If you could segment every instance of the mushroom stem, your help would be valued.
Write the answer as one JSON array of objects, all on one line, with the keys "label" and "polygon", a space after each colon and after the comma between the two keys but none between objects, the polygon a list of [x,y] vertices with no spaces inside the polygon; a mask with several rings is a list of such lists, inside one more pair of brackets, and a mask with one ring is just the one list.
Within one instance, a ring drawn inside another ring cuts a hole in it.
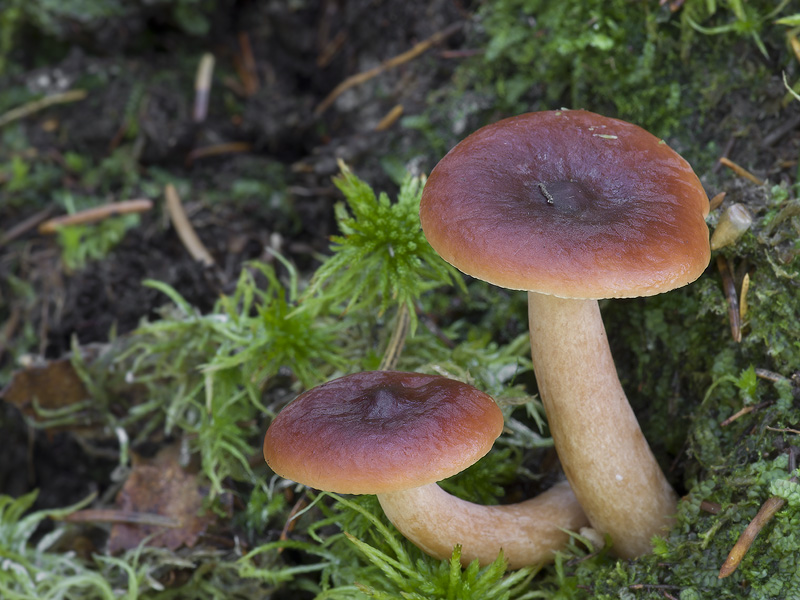
[{"label": "mushroom stem", "polygon": [[435,483],[401,491],[378,494],[378,499],[386,515],[400,532],[426,553],[440,559],[450,558],[454,545],[460,544],[462,548],[461,561],[465,566],[477,558],[482,567],[496,560],[501,548],[510,569],[552,561],[554,552],[565,547],[569,536],[564,530],[576,530],[587,525],[587,520],[568,483],[564,480],[534,498],[513,505],[484,506],[461,500],[446,492]]},{"label": "mushroom stem", "polygon": [[650,552],[652,536],[662,532],[671,524],[676,508],[677,498],[650,450],[619,381],[596,300],[565,299],[529,292],[529,321],[533,363],[539,389],[557,451],[567,478],[594,528],[612,537],[614,552],[620,557],[631,558]]}]

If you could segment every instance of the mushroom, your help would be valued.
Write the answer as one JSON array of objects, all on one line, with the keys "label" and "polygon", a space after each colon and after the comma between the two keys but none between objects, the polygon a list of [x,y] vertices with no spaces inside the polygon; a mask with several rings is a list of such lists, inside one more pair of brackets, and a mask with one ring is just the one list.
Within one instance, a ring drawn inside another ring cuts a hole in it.
[{"label": "mushroom", "polygon": [[671,523],[677,499],[649,448],[618,379],[598,306],[597,299],[649,296],[688,284],[702,273],[710,258],[708,230],[704,219],[710,206],[702,185],[687,162],[662,141],[637,126],[581,110],[562,110],[523,114],[480,129],[455,146],[432,171],[423,190],[420,212],[422,228],[430,244],[445,260],[467,274],[503,287],[528,291],[530,336],[535,373],[555,446],[571,486],[594,528],[613,537],[613,549],[620,557],[636,557],[650,550],[652,536],[661,532]]},{"label": "mushroom", "polygon": [[566,480],[534,498],[514,505],[482,506],[453,497],[434,483],[465,469],[487,453],[503,428],[503,415],[491,397],[472,386],[440,376],[388,371],[373,371],[340,377],[303,393],[281,411],[269,427],[264,440],[264,456],[271,469],[279,475],[321,490],[352,494],[376,494],[389,520],[420,549],[439,559],[449,558],[456,543],[462,546],[461,560],[465,565],[477,558],[482,566],[496,560],[501,548],[510,568],[550,561],[555,551],[564,547],[569,539],[565,530],[577,530],[588,523]]}]

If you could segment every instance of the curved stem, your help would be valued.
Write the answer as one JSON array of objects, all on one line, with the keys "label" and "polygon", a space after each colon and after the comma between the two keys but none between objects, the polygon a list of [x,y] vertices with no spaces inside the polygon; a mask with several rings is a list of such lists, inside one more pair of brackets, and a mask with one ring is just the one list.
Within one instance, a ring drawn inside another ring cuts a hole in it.
[{"label": "curved stem", "polygon": [[529,321],[534,370],[555,445],[567,478],[594,528],[612,536],[614,553],[626,559],[651,551],[650,538],[670,525],[676,507],[677,497],[664,476],[643,435],[619,381],[596,300],[565,299],[529,292]]},{"label": "curved stem", "polygon": [[448,494],[435,483],[403,491],[379,494],[378,499],[389,519],[403,535],[428,554],[440,559],[449,559],[456,544],[462,545],[461,561],[465,566],[477,558],[482,567],[496,560],[501,549],[511,569],[552,561],[554,552],[565,547],[569,535],[561,529],[576,530],[589,524],[568,483],[563,481],[532,499],[512,505],[484,506],[465,501]]}]

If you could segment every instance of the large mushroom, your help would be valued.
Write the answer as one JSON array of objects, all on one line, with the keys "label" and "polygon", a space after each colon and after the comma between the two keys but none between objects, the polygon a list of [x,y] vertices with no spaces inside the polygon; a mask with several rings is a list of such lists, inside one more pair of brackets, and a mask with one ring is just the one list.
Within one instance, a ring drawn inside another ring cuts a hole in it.
[{"label": "large mushroom", "polygon": [[423,191],[420,214],[423,231],[431,245],[444,259],[467,274],[502,287],[528,291],[530,332],[534,369],[557,452],[571,486],[595,529],[611,535],[615,552],[622,557],[634,557],[650,551],[652,537],[670,525],[677,498],[649,448],[618,379],[598,307],[597,299],[649,296],[688,284],[701,274],[711,258],[705,217],[710,209],[706,193],[688,163],[661,140],[635,125],[581,110],[560,110],[525,114],[506,119],[476,131],[452,149],[433,170]]},{"label": "large mushroom", "polygon": [[440,376],[387,371],[376,371],[348,375],[304,392],[282,410],[269,427],[264,440],[264,456],[271,469],[281,476],[321,490],[352,494],[376,494],[389,520],[411,541],[434,558],[449,558],[456,543],[462,546],[461,561],[466,564],[477,558],[483,566],[495,560],[502,549],[510,568],[551,561],[555,551],[564,547],[569,539],[565,530],[576,530],[588,523],[566,480],[532,499],[513,505],[482,506],[456,498],[440,488],[436,482],[462,471],[487,453],[503,429],[503,415],[491,397],[469,385]]}]

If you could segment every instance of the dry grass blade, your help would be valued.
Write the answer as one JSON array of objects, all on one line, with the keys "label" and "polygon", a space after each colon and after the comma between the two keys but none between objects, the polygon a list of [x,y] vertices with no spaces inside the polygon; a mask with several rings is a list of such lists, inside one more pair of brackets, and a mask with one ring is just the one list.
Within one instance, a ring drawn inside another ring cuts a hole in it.
[{"label": "dry grass blade", "polygon": [[204,121],[207,115],[211,84],[215,61],[213,54],[209,53],[204,53],[200,60],[197,71],[195,85],[195,99],[193,113],[193,120],[197,123]]},{"label": "dry grass blade", "polygon": [[350,88],[355,87],[371,79],[387,70],[408,62],[419,56],[433,46],[439,43],[462,28],[462,23],[455,23],[418,43],[409,50],[386,61],[374,68],[347,78],[336,87],[315,109],[314,113],[317,117],[327,110],[340,95]]},{"label": "dry grass blade", "polygon": [[[759,511],[742,533],[727,557],[722,566],[719,573],[718,578],[721,579],[729,576],[737,569],[756,537],[760,532],[773,517],[784,505],[786,501],[782,498],[773,496],[764,503]],[[797,482],[797,477],[793,477],[788,481]]]},{"label": "dry grass blade", "polygon": [[197,235],[184,210],[179,196],[176,189],[172,184],[168,184],[165,188],[165,193],[168,212],[171,220],[184,246],[193,258],[208,266],[214,265],[215,261]]},{"label": "dry grass blade", "polygon": [[107,204],[74,213],[53,218],[42,223],[38,228],[39,234],[55,234],[59,227],[71,225],[94,223],[117,215],[145,212],[153,208],[153,202],[148,199],[136,199]]},{"label": "dry grass blade", "polygon": [[738,296],[732,274],[727,259],[721,254],[717,256],[717,265],[722,278],[723,287],[728,306],[728,312],[732,336],[736,342],[741,342],[742,337]]},{"label": "dry grass blade", "polygon": [[64,92],[47,96],[11,110],[0,117],[0,128],[12,122],[26,117],[54,105],[73,102],[85,99],[89,93],[85,90],[71,90]]},{"label": "dry grass blade", "polygon": [[758,185],[764,185],[765,182],[736,163],[725,157],[721,157],[719,162],[730,169],[739,176],[744,178]]}]

